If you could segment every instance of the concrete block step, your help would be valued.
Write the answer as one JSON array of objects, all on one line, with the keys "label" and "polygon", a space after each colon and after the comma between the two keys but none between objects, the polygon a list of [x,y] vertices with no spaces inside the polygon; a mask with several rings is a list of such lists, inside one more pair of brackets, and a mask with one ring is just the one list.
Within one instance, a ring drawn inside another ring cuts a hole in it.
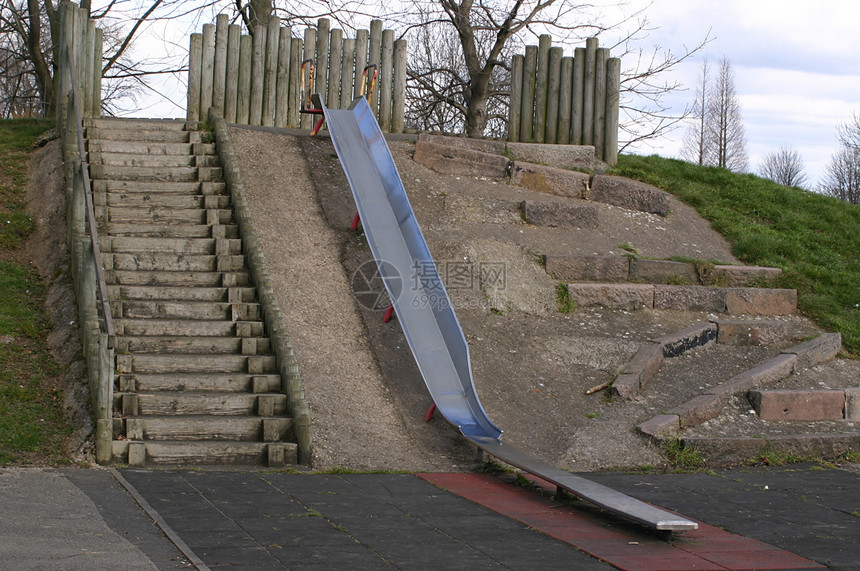
[{"label": "concrete block step", "polygon": [[239,255],[242,251],[242,242],[238,239],[230,239],[218,240],[211,238],[169,238],[147,237],[105,237],[106,244],[102,244],[102,251],[116,253],[157,253],[191,255]]},{"label": "concrete block step", "polygon": [[203,336],[199,337],[187,336],[123,336],[117,338],[115,343],[117,352],[122,354],[135,353],[184,354],[230,354],[253,355],[267,355],[271,353],[269,338],[250,337],[244,338],[235,337]]},{"label": "concrete block step", "polygon": [[194,122],[190,122],[179,119],[160,119],[138,118],[86,118],[84,126],[88,128],[92,128],[109,130],[114,129],[148,131],[181,131],[196,130],[198,125]]},{"label": "concrete block step", "polygon": [[119,180],[93,180],[93,187],[96,194],[107,192],[143,192],[164,194],[221,195],[227,194],[226,183],[209,181],[204,182],[196,181],[188,181],[182,182]]},{"label": "concrete block step", "polygon": [[206,210],[194,208],[184,209],[157,206],[137,207],[115,206],[108,209],[106,213],[106,222],[122,223],[169,224],[191,224],[195,225],[208,224],[232,224],[232,211],[228,209],[213,210],[215,214],[209,215]]},{"label": "concrete block step", "polygon": [[501,179],[507,176],[509,161],[505,156],[459,147],[442,145],[420,138],[415,147],[413,160],[418,163],[437,172],[444,174],[460,175]]},{"label": "concrete block step", "polygon": [[[179,155],[153,154],[155,155],[99,151],[98,152],[90,151],[89,156],[90,165],[137,167],[161,168],[168,167],[194,167],[198,166],[197,161],[198,157],[190,154]],[[199,166],[212,166],[207,164]]]},{"label": "concrete block step", "polygon": [[256,301],[256,290],[251,287],[228,288],[224,287],[190,287],[168,286],[121,286],[109,285],[108,290],[108,295],[111,300],[144,300],[226,302],[251,303]]},{"label": "concrete block step", "polygon": [[213,355],[168,355],[146,354],[131,354],[127,355],[117,355],[117,373],[121,374],[130,373],[241,373],[255,374],[267,374],[276,372],[276,361],[274,356]]},{"label": "concrete block step", "polygon": [[137,336],[192,336],[201,337],[232,336],[239,337],[242,332],[251,337],[262,337],[265,332],[261,321],[237,322],[230,320],[183,320],[161,319],[117,319],[116,324],[118,335]]},{"label": "concrete block step", "polygon": [[116,319],[172,319],[254,321],[259,320],[261,313],[259,303],[233,303],[211,302],[131,300],[125,301],[116,300],[110,302],[111,310]]},{"label": "concrete block step", "polygon": [[119,391],[124,392],[145,392],[168,391],[203,392],[207,391],[228,392],[269,393],[280,392],[282,383],[280,375],[273,373],[252,375],[245,373],[211,373],[205,374],[181,373],[148,374],[138,373],[117,375],[116,380]]},{"label": "concrete block step", "polygon": [[[122,191],[106,193],[104,202],[110,207],[131,207],[146,208],[155,207],[189,209],[230,209],[231,201],[230,196],[220,195],[179,194],[156,192],[130,192]],[[100,206],[101,199],[95,201],[96,206]]]},{"label": "concrete block step", "polygon": [[[126,423],[126,437],[136,436],[148,441],[198,441],[277,442],[285,440],[291,424],[291,419],[284,417],[263,418],[259,417],[166,416],[161,417],[148,416],[140,419],[136,422]],[[138,434],[142,428],[142,435]]]},{"label": "concrete block step", "polygon": [[251,284],[250,276],[247,271],[239,270],[232,272],[214,272],[202,271],[198,272],[182,271],[146,271],[124,270],[108,270],[106,277],[108,284],[125,285],[175,286],[216,287],[245,287]]},{"label": "concrete block step", "polygon": [[[119,223],[108,223],[106,227],[106,234],[112,236],[135,237],[170,238],[213,238],[213,226],[201,224],[141,224]],[[218,225],[225,239],[235,239],[239,237],[238,227],[234,224]]]},{"label": "concrete block step", "polygon": [[114,440],[113,445],[113,458],[115,462],[126,463],[132,466],[157,465],[167,466],[190,465],[260,465],[274,467],[297,464],[297,445],[293,443],[233,442],[204,441],[200,442],[185,441],[181,442],[137,442],[125,440]]},{"label": "concrete block step", "polygon": [[221,256],[209,255],[190,255],[158,253],[143,253],[133,254],[119,253],[115,254],[105,253],[102,258],[106,268],[117,270],[198,272],[233,271],[244,269],[244,255],[225,255]]},{"label": "concrete block step", "polygon": [[[204,392],[189,393],[185,392],[158,392],[154,393],[116,393],[117,408],[122,410],[125,417],[173,415],[188,416],[206,415],[219,416],[238,416],[242,415],[263,416],[285,415],[287,408],[287,396],[280,393],[259,394]],[[129,408],[129,402],[136,402],[136,407]]]},{"label": "concrete block step", "polygon": [[215,145],[208,145],[196,148],[194,144],[190,143],[143,142],[133,141],[104,141],[91,139],[87,141],[87,149],[89,153],[115,153],[155,155],[171,155],[175,156],[186,155],[193,155],[195,150],[207,151],[207,154],[216,154]]},{"label": "concrete block step", "polygon": [[186,182],[219,180],[221,175],[220,168],[205,167],[206,170],[218,171],[205,178],[203,173],[204,167],[154,167],[132,166],[117,166],[90,164],[91,177],[96,180],[126,180],[160,182]]}]

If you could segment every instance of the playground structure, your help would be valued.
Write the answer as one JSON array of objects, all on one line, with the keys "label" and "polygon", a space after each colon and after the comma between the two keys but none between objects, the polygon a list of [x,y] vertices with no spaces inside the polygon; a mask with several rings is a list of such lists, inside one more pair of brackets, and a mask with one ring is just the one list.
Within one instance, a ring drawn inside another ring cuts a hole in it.
[{"label": "playground structure", "polygon": [[[473,380],[468,345],[413,211],[383,134],[365,97],[359,97],[345,110],[327,109],[320,96],[314,95],[314,108],[322,111],[335,149],[351,188],[367,240],[394,309],[427,387],[439,412],[480,450],[552,483],[557,487],[613,513],[658,531],[681,531],[698,529],[695,522],[650,505],[607,487],[546,464],[524,452],[502,442],[501,431],[488,416],[480,403]],[[420,268],[420,275],[414,275],[416,268]]]}]

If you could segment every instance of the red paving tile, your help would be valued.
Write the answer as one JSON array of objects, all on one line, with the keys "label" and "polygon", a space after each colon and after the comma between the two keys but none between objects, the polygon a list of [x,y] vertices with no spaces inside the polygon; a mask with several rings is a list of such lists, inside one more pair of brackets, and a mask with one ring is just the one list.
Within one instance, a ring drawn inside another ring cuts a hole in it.
[{"label": "red paving tile", "polygon": [[[823,569],[821,565],[776,547],[699,522],[699,529],[678,535],[669,543],[642,530],[626,527],[584,511],[579,511],[542,496],[504,482],[492,476],[478,474],[424,473],[416,475],[427,481],[499,513],[512,518],[585,551],[591,555],[623,570],[650,571],[700,570],[741,571],[755,569]],[[550,491],[555,491],[555,486],[532,476],[531,481]]]}]

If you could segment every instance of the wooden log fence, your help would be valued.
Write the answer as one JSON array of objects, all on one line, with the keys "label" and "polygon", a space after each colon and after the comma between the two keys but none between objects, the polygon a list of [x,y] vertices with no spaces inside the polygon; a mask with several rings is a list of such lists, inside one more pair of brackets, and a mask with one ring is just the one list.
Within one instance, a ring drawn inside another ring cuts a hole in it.
[{"label": "wooden log fence", "polygon": [[311,129],[313,121],[311,116],[300,114],[302,85],[308,85],[308,70],[302,78],[302,62],[311,58],[316,65],[314,91],[321,94],[329,108],[346,108],[360,93],[364,68],[371,63],[378,66],[379,79],[372,103],[381,127],[386,132],[403,133],[405,121],[406,63],[407,44],[405,40],[396,40],[393,30],[383,30],[381,20],[372,21],[369,30],[357,30],[355,38],[344,38],[343,30],[330,28],[330,21],[325,18],[318,20],[316,28],[308,28],[299,36],[290,26],[282,27],[280,19],[271,18],[268,26],[258,28],[253,36],[242,34],[239,24],[230,24],[226,13],[216,17],[216,24],[205,24],[201,33],[192,34],[190,40],[188,85],[186,119],[192,121],[205,120],[211,106],[230,123]]},{"label": "wooden log fence", "polygon": [[508,140],[514,142],[527,142],[594,146],[596,156],[611,166],[617,164],[621,59],[610,57],[609,49],[599,47],[597,38],[588,38],[584,48],[575,48],[573,57],[564,57],[562,47],[552,47],[550,35],[541,35],[538,46],[526,46],[525,53],[512,57],[511,93],[509,115]]}]

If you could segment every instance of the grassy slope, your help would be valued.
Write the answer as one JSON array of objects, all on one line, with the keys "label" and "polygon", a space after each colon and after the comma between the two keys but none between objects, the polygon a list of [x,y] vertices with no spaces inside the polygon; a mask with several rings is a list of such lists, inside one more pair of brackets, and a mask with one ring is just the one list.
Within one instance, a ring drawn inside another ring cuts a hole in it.
[{"label": "grassy slope", "polygon": [[747,264],[783,268],[783,275],[776,287],[798,288],[800,310],[826,329],[841,332],[846,350],[860,354],[860,223],[860,206],[799,189],[785,187],[753,175],[732,173],[724,169],[697,166],[678,160],[627,155],[622,157],[612,173],[640,180],[666,190],[694,208],[731,242],[734,255]]},{"label": "grassy slope", "polygon": [[26,170],[30,144],[51,124],[44,121],[18,120],[0,122],[0,465],[65,462],[63,443],[70,430],[62,418],[62,393],[59,383],[59,368],[46,343],[51,324],[43,311],[45,290],[37,271],[21,260],[20,244],[32,229],[32,223],[25,213]]}]

